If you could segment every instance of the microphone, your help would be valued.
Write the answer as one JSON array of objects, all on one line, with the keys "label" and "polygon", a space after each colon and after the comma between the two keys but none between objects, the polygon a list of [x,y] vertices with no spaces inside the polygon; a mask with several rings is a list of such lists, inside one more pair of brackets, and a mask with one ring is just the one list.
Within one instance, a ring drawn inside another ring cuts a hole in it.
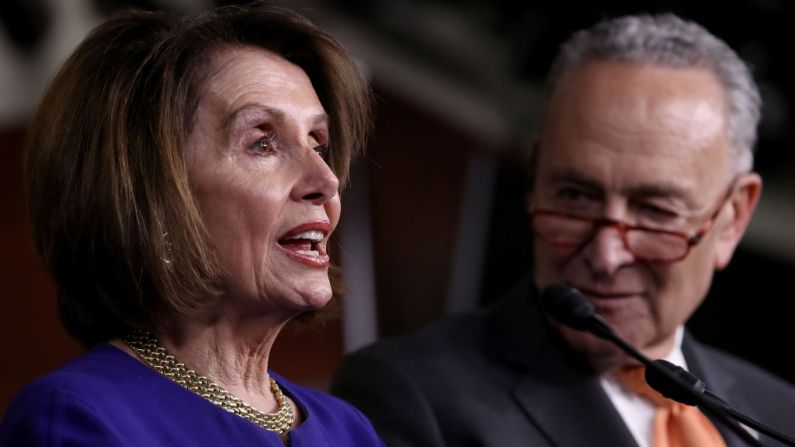
[{"label": "microphone", "polygon": [[609,327],[606,323],[596,312],[594,307],[591,303],[584,299],[578,290],[565,284],[554,284],[544,289],[541,298],[545,311],[554,319],[563,324],[579,330],[590,330],[597,328],[601,331]]},{"label": "microphone", "polygon": [[[652,362],[657,367],[646,369],[645,376],[646,382],[655,390],[667,398],[689,405],[694,406],[698,406],[698,400],[693,397],[692,390],[698,395],[703,395],[706,391],[706,384],[694,375],[676,365],[664,360],[656,360]],[[676,380],[670,380],[671,376]]]},{"label": "microphone", "polygon": [[578,330],[590,332],[617,345],[623,350],[647,367],[651,364],[651,361],[623,339],[616,335],[607,322],[596,311],[593,305],[583,297],[577,289],[566,284],[560,283],[546,287],[541,294],[541,302],[543,310],[552,318],[562,324]]},{"label": "microphone", "polygon": [[586,331],[615,344],[628,354],[646,366],[646,379],[648,384],[666,397],[687,405],[696,406],[705,413],[714,417],[751,445],[761,447],[761,443],[732,418],[736,419],[791,446],[795,446],[795,441],[732,409],[727,403],[708,391],[704,382],[682,368],[662,360],[652,361],[615,333],[609,325],[596,311],[594,307],[576,288],[561,283],[546,287],[541,294],[541,304],[544,311],[552,318],[562,324],[581,331]]},{"label": "microphone", "polygon": [[[646,381],[651,387],[667,398],[681,402],[689,405],[698,406],[698,399],[692,399],[691,390],[700,394],[714,405],[724,409],[729,415],[743,424],[769,436],[787,445],[795,446],[795,440],[772,428],[734,409],[725,401],[707,389],[705,384],[693,374],[676,365],[664,360],[654,360],[653,362],[658,368],[647,368],[645,374]],[[669,381],[661,371],[666,371],[679,379],[681,383],[691,384],[689,389],[681,389],[678,385]]]}]

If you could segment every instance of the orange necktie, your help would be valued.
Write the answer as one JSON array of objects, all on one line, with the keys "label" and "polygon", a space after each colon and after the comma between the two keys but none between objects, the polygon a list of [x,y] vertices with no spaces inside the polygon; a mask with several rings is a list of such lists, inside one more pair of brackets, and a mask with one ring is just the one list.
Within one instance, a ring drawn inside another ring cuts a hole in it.
[{"label": "orange necktie", "polygon": [[726,447],[725,442],[711,421],[695,407],[682,404],[666,398],[650,387],[645,381],[645,367],[637,366],[620,369],[615,374],[616,379],[632,392],[645,398],[657,407],[652,429],[652,447]]}]

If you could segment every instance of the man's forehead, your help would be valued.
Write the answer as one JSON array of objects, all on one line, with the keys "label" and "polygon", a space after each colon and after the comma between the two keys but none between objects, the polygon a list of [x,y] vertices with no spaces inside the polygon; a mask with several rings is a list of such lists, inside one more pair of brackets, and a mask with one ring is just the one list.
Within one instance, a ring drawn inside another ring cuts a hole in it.
[{"label": "man's forehead", "polygon": [[692,70],[651,67],[628,63],[600,63],[590,66],[589,71],[569,80],[568,90],[550,101],[535,158],[536,168],[548,172],[535,172],[537,176],[573,181],[599,189],[658,196],[688,196],[702,194],[714,184],[721,184],[730,171],[731,155],[728,144],[726,112],[722,86],[702,69]]},{"label": "man's forehead", "polygon": [[[694,90],[696,93],[725,95],[725,89],[718,75],[712,70],[707,67],[697,66],[674,66],[651,62],[593,59],[574,69],[560,82],[556,84],[553,91],[549,92],[551,101],[558,96],[570,94],[581,94],[583,90],[591,90],[591,94],[598,94],[609,97],[613,97],[617,93],[635,88],[647,89],[651,87],[660,87],[670,93],[681,88]],[[706,84],[710,86],[709,91],[703,89]],[[678,84],[675,88],[671,88],[673,83]],[[659,83],[661,79],[669,82]]]}]

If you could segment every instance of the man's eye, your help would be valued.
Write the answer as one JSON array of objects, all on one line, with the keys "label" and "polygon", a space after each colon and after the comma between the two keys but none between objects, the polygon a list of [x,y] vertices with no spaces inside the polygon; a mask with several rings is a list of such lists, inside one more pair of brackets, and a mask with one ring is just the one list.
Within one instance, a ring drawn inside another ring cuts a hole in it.
[{"label": "man's eye", "polygon": [[558,198],[567,201],[576,201],[588,199],[590,196],[583,191],[573,188],[563,188],[557,192]]},{"label": "man's eye", "polygon": [[654,204],[644,204],[640,206],[640,211],[645,215],[650,218],[658,220],[675,220],[679,218],[679,214],[668,209],[658,206]]}]

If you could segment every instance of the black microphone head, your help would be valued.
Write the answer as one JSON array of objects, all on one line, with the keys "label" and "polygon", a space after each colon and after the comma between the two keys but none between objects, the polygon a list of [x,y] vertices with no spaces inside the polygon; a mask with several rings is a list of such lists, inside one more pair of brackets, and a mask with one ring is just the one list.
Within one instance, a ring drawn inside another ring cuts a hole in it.
[{"label": "black microphone head", "polygon": [[541,301],[544,311],[552,318],[560,323],[578,330],[590,330],[592,325],[592,320],[597,314],[592,304],[575,288],[563,283],[549,285],[541,292]]},{"label": "black microphone head", "polygon": [[699,404],[699,398],[706,390],[706,385],[699,378],[680,367],[664,360],[654,360],[647,366],[645,374],[646,381],[653,389],[657,391],[665,397],[684,404],[694,406]]}]

